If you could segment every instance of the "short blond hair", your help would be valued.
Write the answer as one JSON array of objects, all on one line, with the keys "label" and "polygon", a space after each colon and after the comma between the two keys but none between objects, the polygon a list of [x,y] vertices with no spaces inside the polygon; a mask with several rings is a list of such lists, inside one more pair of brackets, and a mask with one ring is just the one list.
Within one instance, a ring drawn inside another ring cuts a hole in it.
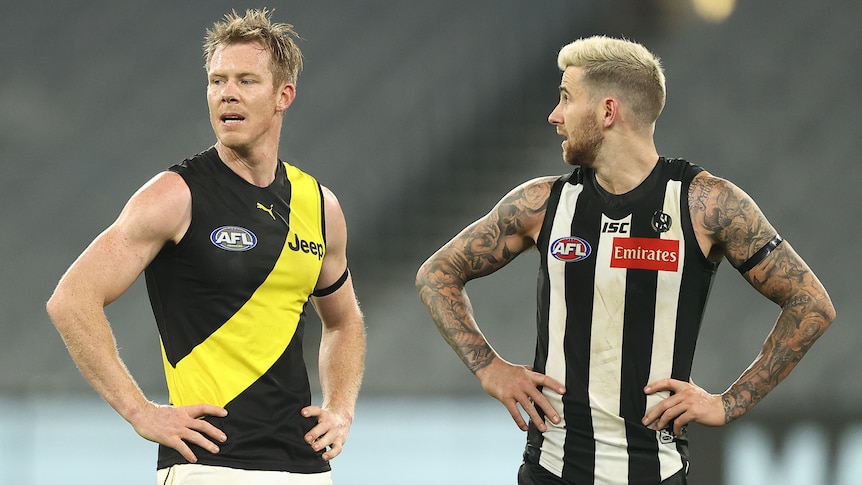
[{"label": "short blond hair", "polygon": [[214,24],[212,29],[208,29],[204,42],[205,67],[208,71],[215,50],[228,45],[242,43],[260,43],[270,52],[270,66],[276,85],[287,83],[296,84],[302,67],[302,54],[293,38],[300,39],[291,24],[281,23],[273,23],[271,19],[272,11],[265,9],[247,9],[244,16],[240,16],[235,10],[225,15],[223,20]]},{"label": "short blond hair", "polygon": [[562,71],[569,67],[583,68],[583,78],[593,96],[614,95],[628,102],[636,121],[646,124],[654,123],[664,108],[666,97],[666,82],[660,59],[642,45],[633,41],[603,36],[594,36],[576,40],[561,49],[558,56],[558,66]]}]

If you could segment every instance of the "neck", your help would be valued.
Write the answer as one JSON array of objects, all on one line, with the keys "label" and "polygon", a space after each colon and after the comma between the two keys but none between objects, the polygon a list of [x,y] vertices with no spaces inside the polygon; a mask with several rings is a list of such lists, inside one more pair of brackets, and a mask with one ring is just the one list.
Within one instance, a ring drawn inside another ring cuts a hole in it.
[{"label": "neck", "polygon": [[274,180],[278,160],[277,151],[264,149],[250,150],[241,150],[227,147],[220,142],[217,142],[215,147],[222,161],[233,171],[242,178],[251,184],[261,187],[269,186]]},{"label": "neck", "polygon": [[619,195],[627,193],[639,186],[649,175],[655,167],[658,160],[658,154],[648,162],[644,160],[618,159],[610,166],[605,166],[600,169],[595,169],[596,179],[600,186],[609,193]]},{"label": "neck", "polygon": [[651,136],[647,138],[629,136],[624,138],[625,143],[616,143],[613,137],[606,138],[593,166],[596,174],[596,178],[601,187],[610,193],[618,195],[631,191],[645,180],[656,166],[659,157]]}]

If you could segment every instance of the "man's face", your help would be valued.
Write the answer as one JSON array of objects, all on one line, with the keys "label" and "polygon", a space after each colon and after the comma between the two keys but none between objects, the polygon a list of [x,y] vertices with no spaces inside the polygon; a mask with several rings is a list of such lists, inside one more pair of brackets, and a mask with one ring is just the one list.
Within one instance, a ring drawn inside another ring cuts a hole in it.
[{"label": "man's face", "polygon": [[581,68],[569,67],[563,73],[560,89],[560,100],[548,118],[549,122],[556,126],[557,132],[566,139],[562,142],[563,160],[570,165],[591,166],[595,160],[602,145],[604,137],[598,118],[597,106],[591,99],[582,80]]},{"label": "man's face", "polygon": [[240,43],[220,47],[214,52],[209,65],[207,95],[211,124],[218,140],[227,147],[237,151],[250,151],[262,140],[272,136],[277,144],[283,113],[293,99],[296,87],[288,83],[281,86],[274,86],[272,73],[269,65],[270,53],[258,43]]}]

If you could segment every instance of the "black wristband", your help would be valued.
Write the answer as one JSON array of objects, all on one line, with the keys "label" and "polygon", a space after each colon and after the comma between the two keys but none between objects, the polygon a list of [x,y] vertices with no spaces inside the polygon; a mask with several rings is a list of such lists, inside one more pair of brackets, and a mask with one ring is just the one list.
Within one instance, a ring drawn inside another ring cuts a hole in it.
[{"label": "black wristband", "polygon": [[776,236],[754,254],[747,260],[738,267],[736,269],[743,275],[765,259],[783,240],[781,236],[777,234]]}]

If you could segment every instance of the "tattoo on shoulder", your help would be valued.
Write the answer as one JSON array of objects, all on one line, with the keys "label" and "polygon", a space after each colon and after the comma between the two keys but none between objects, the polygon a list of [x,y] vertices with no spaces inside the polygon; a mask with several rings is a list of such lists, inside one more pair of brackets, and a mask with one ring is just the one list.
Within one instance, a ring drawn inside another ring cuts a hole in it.
[{"label": "tattoo on shoulder", "polygon": [[774,237],[776,233],[752,199],[741,190],[724,180],[710,176],[703,176],[694,178],[689,189],[688,198],[693,224],[708,234],[723,248],[725,255],[735,267],[742,263]]},{"label": "tattoo on shoulder", "polygon": [[469,274],[465,275],[469,278],[493,272],[506,264],[519,254],[520,250],[515,251],[507,244],[510,237],[526,237],[527,227],[543,216],[547,205],[548,196],[552,183],[543,182],[523,186],[504,197],[490,213],[476,225],[473,229],[462,234],[459,246],[463,247],[463,255],[468,265]]}]

